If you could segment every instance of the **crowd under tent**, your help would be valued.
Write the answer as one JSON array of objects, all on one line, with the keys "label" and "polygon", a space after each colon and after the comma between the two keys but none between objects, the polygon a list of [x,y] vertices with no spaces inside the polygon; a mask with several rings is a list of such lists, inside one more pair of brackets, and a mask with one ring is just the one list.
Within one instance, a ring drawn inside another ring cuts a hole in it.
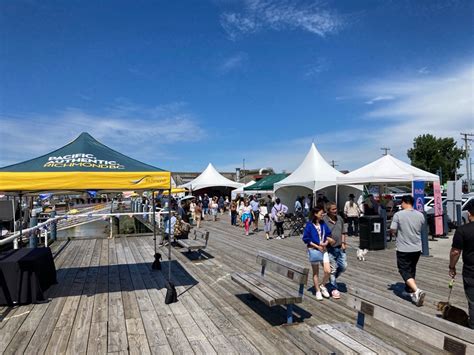
[{"label": "crowd under tent", "polygon": [[323,194],[328,200],[337,201],[337,193],[344,201],[351,192],[358,197],[361,193],[361,189],[353,186],[346,186],[336,187],[337,182],[336,178],[344,175],[329,164],[318,151],[314,143],[312,143],[311,147],[303,161],[294,172],[284,179],[274,184],[274,192],[288,208],[290,212],[294,212],[294,202],[298,196],[306,196],[309,194],[313,195],[313,202],[315,204],[318,194]]},{"label": "crowd under tent", "polygon": [[415,167],[396,158],[389,154],[384,156],[364,166],[345,175],[339,176],[337,178],[337,184],[389,184],[418,181],[419,180],[429,182],[439,181],[439,176]]},{"label": "crowd under tent", "polygon": [[206,194],[211,195],[215,195],[219,194],[221,195],[230,196],[230,191],[244,186],[244,184],[237,182],[231,180],[225,177],[218,172],[210,162],[207,167],[201,174],[191,181],[187,183],[180,186],[180,187],[189,189],[194,194],[198,189],[200,194],[208,193]]}]

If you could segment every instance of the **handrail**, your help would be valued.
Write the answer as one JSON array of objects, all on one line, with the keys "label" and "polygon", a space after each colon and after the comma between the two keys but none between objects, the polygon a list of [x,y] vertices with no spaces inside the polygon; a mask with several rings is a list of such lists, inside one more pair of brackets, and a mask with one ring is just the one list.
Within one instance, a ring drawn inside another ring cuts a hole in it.
[{"label": "handrail", "polygon": [[[20,232],[16,232],[13,234],[5,238],[0,240],[0,245],[4,245],[9,243],[13,241],[17,238],[24,235],[27,236],[32,232],[63,219],[75,218],[84,217],[102,217],[123,216],[142,215],[146,215],[153,214],[153,210],[152,212],[138,212],[106,213],[88,213],[68,215],[64,215],[51,218],[44,222],[40,223],[36,226],[25,229]],[[154,212],[159,215],[168,214],[168,211],[162,211]]]}]

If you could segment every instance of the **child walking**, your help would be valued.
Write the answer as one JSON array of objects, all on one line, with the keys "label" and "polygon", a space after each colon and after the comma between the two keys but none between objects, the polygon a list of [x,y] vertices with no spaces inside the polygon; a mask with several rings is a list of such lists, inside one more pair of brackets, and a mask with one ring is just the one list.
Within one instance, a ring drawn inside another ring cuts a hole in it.
[{"label": "child walking", "polygon": [[266,237],[267,240],[272,239],[270,238],[271,226],[271,219],[269,214],[267,212],[264,217],[264,230]]}]

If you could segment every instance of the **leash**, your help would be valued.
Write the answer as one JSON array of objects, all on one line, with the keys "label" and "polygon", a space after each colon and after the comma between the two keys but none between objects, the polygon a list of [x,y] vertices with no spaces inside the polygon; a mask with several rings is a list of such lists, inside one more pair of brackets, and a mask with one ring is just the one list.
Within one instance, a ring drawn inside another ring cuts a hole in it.
[{"label": "leash", "polygon": [[455,280],[456,279],[452,278],[449,283],[448,285],[449,289],[448,301],[446,302],[449,304],[450,299],[454,284]]}]

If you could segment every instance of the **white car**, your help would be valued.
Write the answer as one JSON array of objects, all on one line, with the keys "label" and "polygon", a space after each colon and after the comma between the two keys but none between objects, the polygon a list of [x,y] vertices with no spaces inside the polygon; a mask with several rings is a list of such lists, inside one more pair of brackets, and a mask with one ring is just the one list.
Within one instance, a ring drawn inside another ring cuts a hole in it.
[{"label": "white car", "polygon": [[465,224],[469,222],[468,217],[468,212],[467,210],[470,203],[474,203],[474,193],[471,193],[463,195],[462,199],[461,216],[461,224]]}]

